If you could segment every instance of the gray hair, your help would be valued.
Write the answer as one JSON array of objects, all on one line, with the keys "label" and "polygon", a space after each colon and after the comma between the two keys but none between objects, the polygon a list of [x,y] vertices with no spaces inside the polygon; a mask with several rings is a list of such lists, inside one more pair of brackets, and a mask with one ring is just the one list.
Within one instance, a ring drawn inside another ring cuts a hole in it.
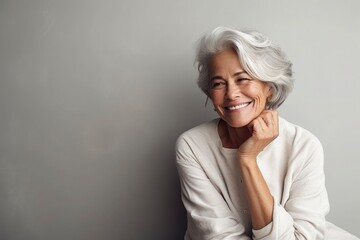
[{"label": "gray hair", "polygon": [[239,57],[240,62],[248,74],[252,77],[267,83],[272,88],[272,96],[267,105],[268,108],[277,109],[285,100],[293,88],[294,81],[292,77],[292,63],[286,57],[280,48],[276,46],[266,37],[259,32],[247,31],[240,31],[225,27],[217,27],[212,31],[204,35],[199,41],[196,53],[196,61],[199,73],[197,84],[205,94],[210,98],[210,79],[209,75],[210,69],[210,61],[213,55],[219,52],[230,49],[234,49]]}]

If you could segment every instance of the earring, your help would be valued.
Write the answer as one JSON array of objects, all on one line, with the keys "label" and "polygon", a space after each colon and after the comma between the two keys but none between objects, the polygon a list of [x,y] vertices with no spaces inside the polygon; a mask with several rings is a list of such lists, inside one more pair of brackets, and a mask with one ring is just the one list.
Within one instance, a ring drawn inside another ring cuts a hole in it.
[{"label": "earring", "polygon": [[270,105],[269,101],[270,103],[269,98],[267,98],[266,101],[265,105],[265,109],[270,109],[269,105]]},{"label": "earring", "polygon": [[205,107],[206,107],[209,99],[208,95],[205,102]]}]

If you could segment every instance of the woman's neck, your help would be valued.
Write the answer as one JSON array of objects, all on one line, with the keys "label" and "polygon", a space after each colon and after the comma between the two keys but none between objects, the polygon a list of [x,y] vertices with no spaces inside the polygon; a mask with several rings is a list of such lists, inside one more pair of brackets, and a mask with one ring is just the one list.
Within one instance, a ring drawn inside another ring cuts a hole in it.
[{"label": "woman's neck", "polygon": [[228,125],[224,120],[220,119],[218,130],[218,133],[222,143],[222,146],[226,148],[237,148],[251,136],[249,129],[245,126],[240,128],[234,128]]}]

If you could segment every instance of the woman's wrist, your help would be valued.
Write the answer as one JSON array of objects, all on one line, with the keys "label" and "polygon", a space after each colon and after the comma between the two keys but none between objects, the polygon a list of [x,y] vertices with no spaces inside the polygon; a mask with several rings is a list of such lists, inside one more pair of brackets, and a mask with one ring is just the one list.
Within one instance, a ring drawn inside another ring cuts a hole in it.
[{"label": "woman's wrist", "polygon": [[257,166],[256,160],[256,156],[252,155],[238,155],[237,157],[241,168],[245,167],[249,167],[250,168],[256,166]]}]

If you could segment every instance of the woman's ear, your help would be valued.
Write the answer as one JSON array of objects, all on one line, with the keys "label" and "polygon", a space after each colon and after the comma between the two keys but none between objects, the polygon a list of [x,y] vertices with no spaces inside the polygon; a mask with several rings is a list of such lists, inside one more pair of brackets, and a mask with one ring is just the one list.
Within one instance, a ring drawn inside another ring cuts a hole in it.
[{"label": "woman's ear", "polygon": [[271,102],[273,94],[272,91],[272,87],[268,85],[268,88],[266,96],[266,103],[265,107],[266,109],[270,109],[270,105],[269,103]]},{"label": "woman's ear", "polygon": [[272,97],[273,93],[272,88],[270,85],[268,85],[267,94],[266,93],[267,101],[270,101]]}]

